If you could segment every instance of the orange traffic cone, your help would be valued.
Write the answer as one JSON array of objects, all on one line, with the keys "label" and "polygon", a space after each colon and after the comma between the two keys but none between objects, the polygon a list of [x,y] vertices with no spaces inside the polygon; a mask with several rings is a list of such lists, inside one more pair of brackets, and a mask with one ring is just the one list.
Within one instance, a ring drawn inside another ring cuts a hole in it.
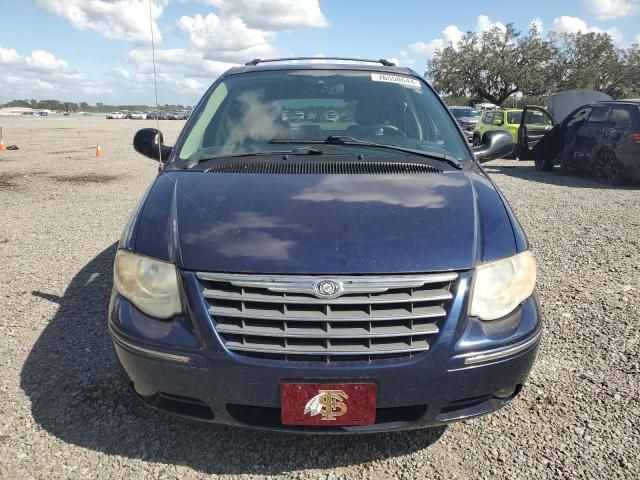
[{"label": "orange traffic cone", "polygon": [[100,145],[98,142],[95,155],[96,158],[100,158],[103,157],[103,153]]},{"label": "orange traffic cone", "polygon": [[6,149],[6,147],[2,138],[0,138],[0,151],[5,151]]}]

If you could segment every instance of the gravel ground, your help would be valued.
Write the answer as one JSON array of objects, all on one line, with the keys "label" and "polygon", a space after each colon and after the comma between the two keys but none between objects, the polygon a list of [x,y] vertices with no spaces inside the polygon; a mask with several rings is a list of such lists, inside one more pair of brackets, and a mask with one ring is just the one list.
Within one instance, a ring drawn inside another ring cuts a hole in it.
[{"label": "gravel ground", "polygon": [[[636,188],[601,189],[590,178],[535,172],[530,162],[498,161],[486,166],[507,197],[529,235],[539,263],[539,290],[547,330],[526,390],[515,402],[496,414],[450,426],[438,440],[429,432],[411,432],[362,437],[304,437],[258,433],[233,428],[193,424],[149,411],[135,401],[120,380],[105,323],[115,243],[131,210],[153,177],[158,165],[137,155],[130,146],[135,130],[153,122],[75,118],[0,119],[7,144],[17,143],[21,150],[0,153],[0,259],[0,479],[48,478],[205,478],[211,476],[249,478],[271,475],[283,478],[405,478],[524,478],[640,478],[640,348],[638,331],[640,315],[640,191]],[[164,122],[161,127],[168,142],[173,141],[183,122]],[[104,159],[93,158],[97,141],[104,147]]]}]

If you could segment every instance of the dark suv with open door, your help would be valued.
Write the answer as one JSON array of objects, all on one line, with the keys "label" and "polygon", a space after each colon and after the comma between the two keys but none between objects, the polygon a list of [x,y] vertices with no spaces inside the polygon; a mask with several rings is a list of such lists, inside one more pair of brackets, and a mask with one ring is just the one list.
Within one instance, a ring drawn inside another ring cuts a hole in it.
[{"label": "dark suv with open door", "polygon": [[519,149],[528,158],[534,159],[538,170],[550,170],[559,164],[562,172],[574,169],[592,173],[595,179],[601,183],[613,185],[629,181],[640,181],[640,100],[597,102],[581,106],[568,115],[561,123],[557,125],[543,138],[537,138],[535,142],[529,142],[532,134],[523,127],[519,141]]},{"label": "dark suv with open door", "polygon": [[384,61],[318,58],[255,62],[227,71],[211,86],[193,112],[173,147],[164,145],[157,129],[144,129],[135,134],[134,148],[159,162],[160,171],[124,230],[116,255],[108,324],[116,352],[136,395],[151,407],[200,420],[268,429],[317,432],[368,432],[433,426],[485,414],[501,408],[519,394],[533,364],[541,335],[541,322],[535,289],[536,265],[524,233],[504,197],[478,163],[509,154],[514,144],[507,132],[487,132],[481,145],[472,149],[441,99],[419,74]]}]

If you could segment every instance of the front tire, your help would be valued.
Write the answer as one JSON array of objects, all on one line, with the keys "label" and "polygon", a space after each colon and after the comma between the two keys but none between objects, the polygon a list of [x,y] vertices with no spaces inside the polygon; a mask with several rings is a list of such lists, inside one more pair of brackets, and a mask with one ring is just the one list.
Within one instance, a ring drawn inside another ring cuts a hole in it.
[{"label": "front tire", "polygon": [[606,150],[599,154],[596,160],[593,173],[594,177],[599,183],[607,185],[618,185],[622,182],[622,177],[620,169],[620,165],[614,153],[610,151]]},{"label": "front tire", "polygon": [[554,167],[554,162],[550,160],[547,158],[542,159],[538,158],[535,158],[534,163],[535,169],[539,171],[552,171]]}]

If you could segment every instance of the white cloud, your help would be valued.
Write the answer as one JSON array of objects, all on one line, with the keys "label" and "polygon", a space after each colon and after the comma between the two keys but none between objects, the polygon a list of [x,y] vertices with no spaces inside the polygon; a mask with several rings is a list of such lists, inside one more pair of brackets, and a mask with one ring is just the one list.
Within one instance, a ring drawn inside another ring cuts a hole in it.
[{"label": "white cloud", "polygon": [[[238,64],[233,63],[211,60],[205,58],[202,53],[192,49],[188,50],[182,49],[163,49],[155,51],[157,69],[161,72],[167,72],[182,73],[187,76],[214,79],[230,68]],[[127,55],[126,59],[128,63],[132,64],[136,72],[145,73],[153,73],[151,50],[131,50]],[[122,78],[131,78],[131,73],[120,66],[114,73]]]},{"label": "white cloud", "polygon": [[186,78],[181,82],[184,87],[190,90],[199,91],[200,91],[204,90],[205,86],[205,85],[195,79],[191,78]]},{"label": "white cloud", "polygon": [[429,58],[434,54],[436,50],[443,48],[450,45],[455,47],[464,34],[456,25],[448,25],[442,32],[442,37],[433,39],[429,42],[416,42],[409,45],[408,48],[411,52],[427,56]]},{"label": "white cloud", "polygon": [[321,10],[318,0],[207,0],[208,3],[219,8],[221,15],[226,18],[239,17],[250,27],[271,31],[292,29],[304,27],[328,27],[328,22]]},{"label": "white cloud", "polygon": [[539,34],[541,34],[544,30],[544,25],[543,21],[539,18],[535,18],[530,22],[529,27],[531,28],[535,26],[538,33]]},{"label": "white cloud", "polygon": [[75,97],[79,92],[89,95],[108,93],[110,89],[103,84],[86,78],[65,60],[57,58],[53,53],[42,49],[33,51],[27,56],[20,55],[16,50],[0,48],[0,64],[5,67],[0,73],[5,75],[0,77],[0,87],[10,91],[12,95],[30,97],[42,95],[49,95],[53,92],[62,99],[65,95]]},{"label": "white cloud", "polygon": [[68,73],[73,73],[67,61],[58,59],[50,52],[43,50],[34,50],[30,56],[25,58],[25,62],[32,71],[47,73],[49,72]]},{"label": "white cloud", "polygon": [[6,84],[11,86],[18,91],[24,91],[28,84],[28,90],[38,93],[47,93],[58,89],[53,83],[36,78],[32,78],[22,75],[9,75],[3,78],[3,79]]},{"label": "white cloud", "polygon": [[121,66],[117,66],[112,69],[112,70],[115,75],[120,78],[126,80],[130,79],[132,77],[132,73],[125,69],[125,68]]},{"label": "white cloud", "polygon": [[637,15],[640,11],[640,2],[637,0],[583,0],[585,7],[597,18],[603,20],[608,20],[621,17]]},{"label": "white cloud", "polygon": [[6,66],[11,65],[17,64],[21,61],[21,57],[15,49],[7,49],[0,47],[0,65]]},{"label": "white cloud", "polygon": [[494,28],[497,28],[503,31],[507,30],[505,24],[499,21],[493,21],[486,15],[480,15],[477,20],[476,29],[477,32],[482,32],[490,30]]},{"label": "white cloud", "polygon": [[561,33],[567,33],[572,34],[580,32],[583,33],[605,33],[611,36],[614,42],[619,45],[623,44],[623,35],[621,31],[615,27],[612,27],[606,30],[599,27],[589,26],[586,21],[578,17],[566,16],[562,16],[554,19],[554,30]]},{"label": "white cloud", "polygon": [[275,56],[275,48],[269,43],[272,33],[248,27],[243,20],[237,17],[226,19],[211,13],[204,17],[198,13],[194,17],[186,16],[181,17],[178,23],[178,27],[189,34],[191,47],[203,53],[205,58],[229,61],[246,61],[254,58]]},{"label": "white cloud", "polygon": [[[36,0],[39,5],[50,12],[63,18],[80,30],[92,30],[110,39],[124,39],[136,43],[150,42],[151,37],[149,19],[149,7],[148,0]],[[162,15],[163,9],[168,0],[153,0],[151,14],[153,18],[154,35],[156,40],[160,42],[161,36],[156,20]]]},{"label": "white cloud", "polygon": [[[203,54],[195,49],[156,49],[156,63],[159,103],[173,103],[190,104],[194,103],[210,84],[225,71],[238,64],[206,59]],[[125,58],[126,64],[112,68],[114,86],[115,90],[124,90],[135,96],[136,102],[151,104],[155,103],[152,56],[150,49],[135,49],[128,52]]]}]

